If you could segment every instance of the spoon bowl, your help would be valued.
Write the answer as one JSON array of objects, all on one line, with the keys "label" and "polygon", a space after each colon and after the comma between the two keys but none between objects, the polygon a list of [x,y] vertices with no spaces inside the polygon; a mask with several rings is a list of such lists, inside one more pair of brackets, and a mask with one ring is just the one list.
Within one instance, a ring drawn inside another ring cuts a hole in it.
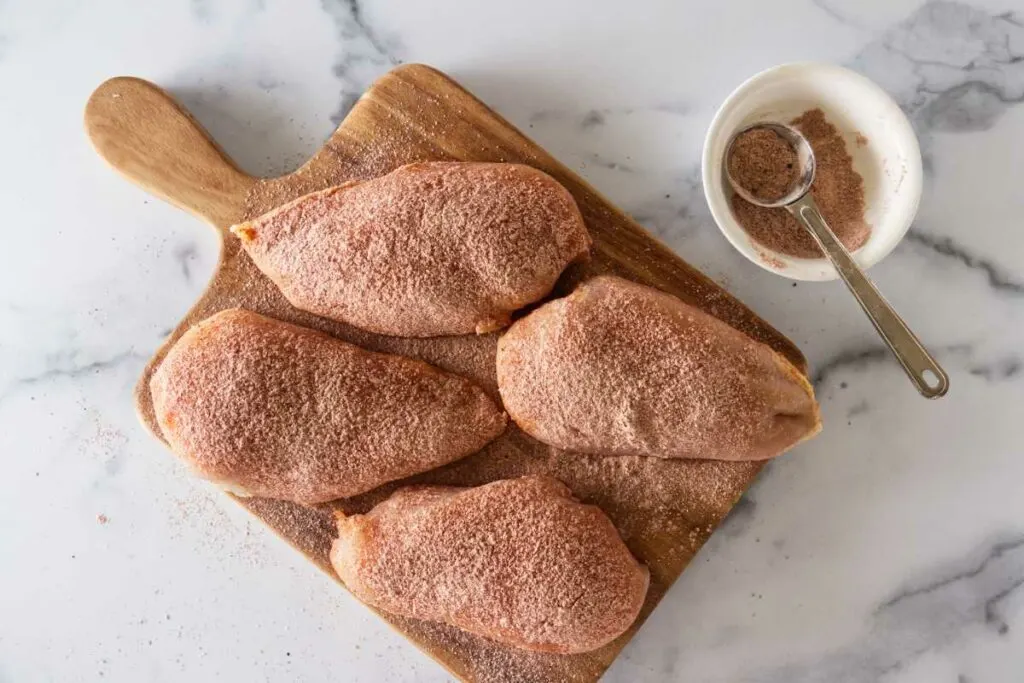
[{"label": "spoon bowl", "polygon": [[[736,132],[730,139],[726,148],[724,168],[728,180],[734,191],[747,202],[767,208],[783,208],[799,199],[810,190],[815,176],[816,164],[812,147],[806,138],[794,127],[775,122],[765,121],[749,125]],[[769,130],[784,140],[796,152],[799,172],[789,191],[777,199],[770,201],[751,193],[731,173],[731,161],[736,141],[746,133],[762,129]]]}]

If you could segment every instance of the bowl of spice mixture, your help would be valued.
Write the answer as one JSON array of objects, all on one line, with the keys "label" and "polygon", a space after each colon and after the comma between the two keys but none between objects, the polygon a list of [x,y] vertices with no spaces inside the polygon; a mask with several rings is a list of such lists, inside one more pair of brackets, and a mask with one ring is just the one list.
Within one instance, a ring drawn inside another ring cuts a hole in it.
[{"label": "bowl of spice mixture", "polygon": [[862,75],[836,65],[817,63],[791,63],[768,69],[747,80],[726,99],[712,121],[703,147],[702,172],[705,195],[714,219],[730,243],[753,262],[770,271],[798,280],[824,281],[838,276],[813,239],[784,208],[767,208],[749,203],[732,190],[728,174],[754,195],[766,199],[782,195],[795,182],[799,168],[796,151],[785,140],[763,128],[745,129],[763,121],[794,126],[810,143],[816,166],[811,192],[826,221],[862,269],[869,268],[890,253],[909,228],[916,213],[921,193],[923,172],[919,144],[906,115],[885,91]]}]

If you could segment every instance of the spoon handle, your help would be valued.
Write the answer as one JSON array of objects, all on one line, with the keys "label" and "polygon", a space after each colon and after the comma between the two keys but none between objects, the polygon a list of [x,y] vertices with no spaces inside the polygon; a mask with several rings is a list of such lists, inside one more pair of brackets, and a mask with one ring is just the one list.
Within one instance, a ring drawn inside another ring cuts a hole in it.
[{"label": "spoon handle", "polygon": [[811,195],[807,194],[787,207],[797,220],[807,229],[830,260],[847,286],[920,393],[930,399],[941,397],[946,394],[949,384],[948,376],[854,261],[850,254],[827,225]]}]

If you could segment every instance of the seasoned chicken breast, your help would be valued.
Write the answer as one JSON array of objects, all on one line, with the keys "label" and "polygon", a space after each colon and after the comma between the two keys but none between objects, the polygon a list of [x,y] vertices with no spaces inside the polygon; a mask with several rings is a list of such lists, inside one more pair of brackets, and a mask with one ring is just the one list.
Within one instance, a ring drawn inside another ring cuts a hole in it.
[{"label": "seasoned chicken breast", "polygon": [[498,385],[506,411],[522,429],[539,440],[559,448],[591,454],[739,460],[769,459],[820,431],[820,418],[812,387],[803,375],[778,353],[711,316],[666,293],[616,277],[602,276],[583,283],[568,297],[550,302],[515,323],[499,341],[497,356]]},{"label": "seasoned chicken breast", "polygon": [[507,417],[483,391],[468,380],[414,360],[368,351],[313,330],[273,320],[242,309],[230,309],[197,323],[174,344],[151,379],[151,392],[158,423],[173,451],[185,460],[197,474],[239,494],[284,499],[309,504],[353,496],[388,482],[446,464],[479,450],[504,430]]},{"label": "seasoned chicken breast", "polygon": [[252,259],[295,307],[381,334],[420,337],[488,332],[507,326],[512,312],[547,295],[568,263],[586,258],[591,241],[571,194],[549,175],[521,164],[434,162],[410,164],[377,179],[353,183],[309,194],[253,220],[231,227]]},{"label": "seasoned chicken breast", "polygon": [[367,514],[340,518],[331,554],[332,564],[347,587],[362,601],[386,611],[415,618],[443,622],[505,644],[531,650],[565,654],[592,651],[621,635],[636,619],[643,604],[649,580],[649,572],[634,559],[608,517],[597,507],[578,503],[560,481],[546,476],[530,476],[469,488],[426,486],[402,488]]}]

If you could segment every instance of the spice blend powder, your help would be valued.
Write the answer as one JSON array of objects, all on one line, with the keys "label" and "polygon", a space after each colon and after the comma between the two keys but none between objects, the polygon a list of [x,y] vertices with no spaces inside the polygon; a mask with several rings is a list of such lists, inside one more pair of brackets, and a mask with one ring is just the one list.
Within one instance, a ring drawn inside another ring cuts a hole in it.
[{"label": "spice blend powder", "polygon": [[[816,170],[811,192],[823,216],[840,241],[851,252],[863,246],[872,232],[864,219],[865,200],[863,178],[853,169],[853,161],[839,130],[828,121],[820,107],[806,112],[791,122],[807,139],[814,151]],[[776,252],[803,258],[822,258],[823,254],[812,237],[787,210],[780,208],[766,208],[753,205],[734,193],[731,204],[736,219],[755,241]],[[762,139],[752,141],[744,146],[735,146],[729,162],[732,176],[741,183],[757,169],[777,167],[779,177],[761,181],[767,189],[789,182],[784,157],[782,164],[770,164],[763,155],[772,154],[777,140]]]}]

